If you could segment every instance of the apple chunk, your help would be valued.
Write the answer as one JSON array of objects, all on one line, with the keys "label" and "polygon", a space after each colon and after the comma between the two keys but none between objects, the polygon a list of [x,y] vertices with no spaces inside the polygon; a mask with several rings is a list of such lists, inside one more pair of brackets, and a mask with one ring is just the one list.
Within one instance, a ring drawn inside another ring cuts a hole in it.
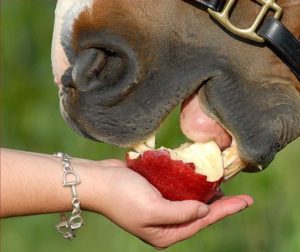
[{"label": "apple chunk", "polygon": [[218,190],[220,185],[223,180],[224,172],[222,154],[217,145],[214,142],[204,143],[186,144],[174,150],[165,148],[144,150],[140,153],[136,152],[128,152],[126,158],[128,167],[135,171],[144,177],[161,192],[166,199],[177,201],[178,200],[187,200],[189,199],[198,200],[206,203],[211,199]]}]

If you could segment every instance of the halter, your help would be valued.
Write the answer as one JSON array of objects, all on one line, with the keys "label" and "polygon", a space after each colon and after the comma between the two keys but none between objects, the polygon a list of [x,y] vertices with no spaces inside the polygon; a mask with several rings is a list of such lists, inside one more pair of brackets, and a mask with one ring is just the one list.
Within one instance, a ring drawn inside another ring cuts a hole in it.
[{"label": "halter", "polygon": [[[230,14],[234,8],[237,0],[192,0],[199,3],[206,8],[208,13],[225,28],[234,34],[245,39],[259,43],[263,43],[273,51],[287,65],[300,82],[300,43],[294,35],[280,22],[283,12],[282,8],[276,3],[276,0],[255,0],[261,4],[261,9],[252,26],[246,29],[241,29],[233,25],[230,20]],[[270,10],[274,12],[274,16],[267,16],[267,14]]]}]

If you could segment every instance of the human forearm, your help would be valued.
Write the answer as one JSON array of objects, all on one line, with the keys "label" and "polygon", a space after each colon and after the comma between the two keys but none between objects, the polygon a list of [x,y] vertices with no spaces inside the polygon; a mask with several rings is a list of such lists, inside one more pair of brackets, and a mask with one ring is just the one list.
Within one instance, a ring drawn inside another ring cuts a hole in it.
[{"label": "human forearm", "polygon": [[[62,182],[62,177],[63,173],[61,160],[50,155],[16,151],[13,150],[1,149],[1,217],[37,214],[68,211],[72,209],[71,200],[71,192],[69,188],[63,187]],[[101,197],[101,183],[101,169],[105,175],[105,168],[100,168],[97,162],[78,159],[72,159],[71,163],[75,170],[79,175],[82,182],[77,188],[79,198],[84,209],[93,210],[97,208],[94,204],[93,200],[91,199],[93,192],[97,191],[97,196]],[[95,183],[98,177],[100,183]]]}]

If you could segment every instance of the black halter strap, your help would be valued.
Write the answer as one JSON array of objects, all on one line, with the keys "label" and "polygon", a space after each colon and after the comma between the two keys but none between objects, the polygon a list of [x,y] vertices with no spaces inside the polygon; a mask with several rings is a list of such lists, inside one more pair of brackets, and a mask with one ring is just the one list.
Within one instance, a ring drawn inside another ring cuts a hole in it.
[{"label": "black halter strap", "polygon": [[195,1],[201,4],[205,7],[214,10],[212,11],[217,11],[217,12],[221,11],[224,7],[226,3],[226,1],[222,0],[197,0]]},{"label": "black halter strap", "polygon": [[[266,17],[254,32],[257,34],[274,53],[283,60],[283,61],[290,69],[295,75],[300,82],[300,41],[280,22],[279,18],[270,17]],[[207,8],[209,13],[212,11],[217,13],[222,12],[228,3],[226,0],[194,0],[199,3],[204,7]],[[274,5],[281,10],[279,6],[274,3]],[[274,6],[266,7],[272,9]],[[226,25],[222,24],[226,27],[227,29]],[[281,16],[281,13],[278,15]],[[262,2],[261,0],[258,2]]]},{"label": "black halter strap", "polygon": [[268,45],[289,67],[300,81],[300,43],[292,33],[279,21],[271,17],[268,17],[258,31],[258,35],[262,37],[267,41]]}]

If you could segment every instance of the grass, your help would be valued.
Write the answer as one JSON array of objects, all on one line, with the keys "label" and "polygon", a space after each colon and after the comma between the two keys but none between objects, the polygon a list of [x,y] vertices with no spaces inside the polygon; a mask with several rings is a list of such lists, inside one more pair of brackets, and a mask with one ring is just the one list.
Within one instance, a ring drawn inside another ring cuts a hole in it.
[{"label": "grass", "polygon": [[[126,151],[109,145],[92,142],[77,135],[66,126],[59,113],[57,90],[53,82],[50,59],[50,49],[55,1],[49,0],[3,0],[1,4],[1,40],[2,48],[1,57],[2,73],[1,77],[2,89],[2,118],[1,122],[2,134],[2,146],[9,148],[40,152],[51,153],[62,150],[74,156],[94,159],[123,158]],[[299,235],[300,231],[300,202],[298,196],[300,192],[299,180],[300,174],[300,143],[299,139],[288,146],[285,150],[278,154],[271,166],[264,172],[257,174],[242,174],[222,187],[226,194],[248,193],[254,197],[256,201],[254,206],[240,214],[225,220],[208,228],[189,240],[176,245],[166,250],[171,252],[182,251],[243,251],[247,252],[260,251],[280,252],[299,251],[300,245]],[[150,246],[146,245],[121,229],[102,216],[90,213],[84,213],[86,224],[79,234],[77,239],[72,242],[64,241],[56,232],[54,226],[60,217],[56,214],[5,219],[1,221],[1,251],[6,252],[90,251],[128,251],[132,252],[143,251],[155,251]],[[173,113],[160,131],[159,142],[174,146],[182,142],[183,138],[177,125],[178,109]]]}]

